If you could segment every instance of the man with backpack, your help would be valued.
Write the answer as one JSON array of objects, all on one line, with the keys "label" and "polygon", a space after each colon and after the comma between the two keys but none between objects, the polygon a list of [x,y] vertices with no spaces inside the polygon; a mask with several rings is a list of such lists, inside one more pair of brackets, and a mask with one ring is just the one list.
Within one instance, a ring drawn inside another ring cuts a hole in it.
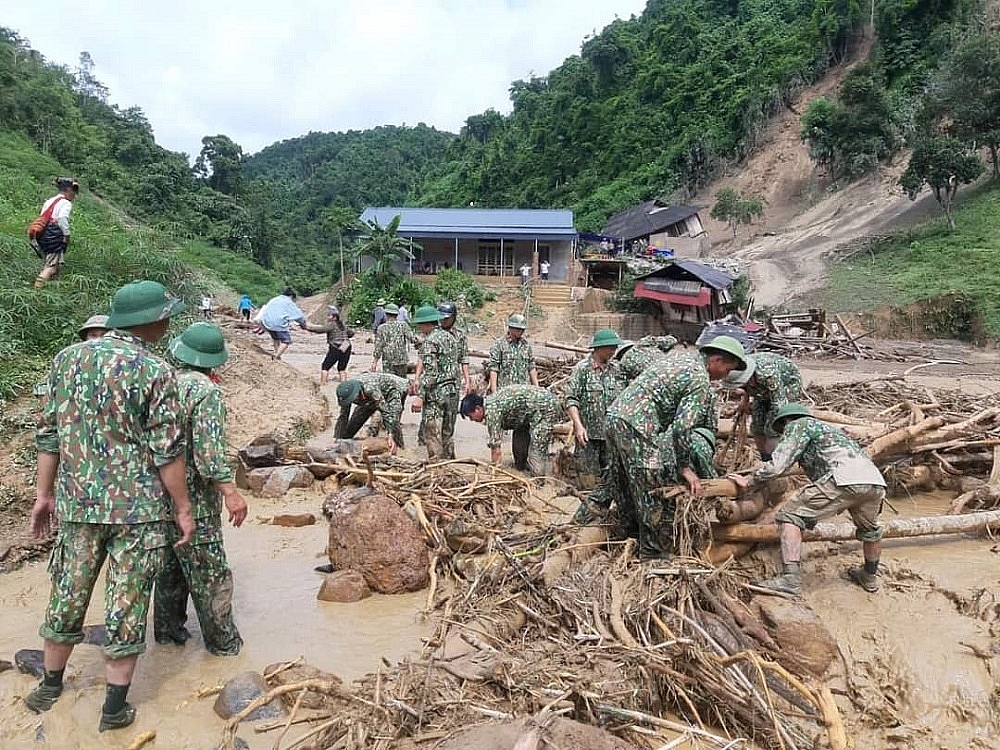
[{"label": "man with backpack", "polygon": [[39,215],[28,227],[29,243],[38,257],[43,260],[43,266],[34,283],[35,288],[41,288],[49,280],[59,274],[64,261],[64,256],[70,239],[70,226],[69,221],[73,202],[79,194],[79,183],[73,178],[61,177],[54,182],[60,192],[45,202]]}]

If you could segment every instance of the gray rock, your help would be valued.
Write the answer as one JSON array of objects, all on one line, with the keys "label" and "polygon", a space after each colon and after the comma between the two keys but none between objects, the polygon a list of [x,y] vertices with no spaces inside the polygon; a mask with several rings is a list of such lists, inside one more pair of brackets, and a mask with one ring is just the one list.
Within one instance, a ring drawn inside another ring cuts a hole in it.
[{"label": "gray rock", "polygon": [[283,497],[289,489],[294,487],[303,488],[309,487],[316,481],[314,476],[309,470],[302,466],[285,466],[272,469],[270,475],[262,488],[261,493],[262,497]]},{"label": "gray rock", "polygon": [[40,678],[44,677],[43,651],[36,649],[23,649],[16,652],[14,658],[15,665],[20,672]]},{"label": "gray rock", "polygon": [[83,629],[84,637],[83,643],[101,647],[107,645],[108,641],[106,626],[102,624],[97,625],[85,625]]},{"label": "gray rock", "polygon": [[[213,708],[217,715],[224,719],[228,719],[237,714],[245,708],[254,700],[267,692],[268,688],[261,674],[252,671],[248,671],[238,675],[227,682],[215,702]],[[248,721],[273,720],[286,718],[287,713],[280,700],[273,700],[254,711],[244,720]]]},{"label": "gray rock", "polygon": [[281,458],[281,446],[276,437],[270,434],[258,436],[248,445],[239,451],[239,456],[245,466],[252,468],[272,466],[279,465]]},{"label": "gray rock", "polygon": [[260,493],[270,477],[272,472],[274,471],[274,467],[264,467],[260,468],[253,468],[246,473],[246,488],[256,493]]},{"label": "gray rock", "polygon": [[[236,750],[250,750],[249,744],[243,739],[237,736],[234,739],[233,747]],[[225,743],[221,743],[221,744],[217,746],[216,750],[225,750]]]}]

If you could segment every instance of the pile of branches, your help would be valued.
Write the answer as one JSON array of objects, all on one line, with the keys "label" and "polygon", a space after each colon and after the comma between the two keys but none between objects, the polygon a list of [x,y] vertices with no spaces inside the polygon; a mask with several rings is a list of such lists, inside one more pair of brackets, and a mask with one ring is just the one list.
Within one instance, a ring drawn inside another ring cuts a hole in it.
[{"label": "pile of branches", "polygon": [[[822,733],[836,749],[846,748],[842,722],[827,688],[776,659],[781,653],[749,602],[752,592],[736,572],[708,567],[696,559],[674,558],[669,566],[635,560],[632,542],[608,545],[614,552],[592,552],[607,541],[603,534],[598,542],[567,538],[561,548],[552,548],[560,530],[536,528],[535,534],[493,535],[477,573],[450,571],[455,584],[434,597],[435,629],[421,654],[349,685],[311,681],[277,688],[293,707],[292,717],[269,728],[310,721],[309,736],[293,742],[298,748],[391,748],[407,739],[416,743],[453,736],[477,723],[556,714],[608,729],[638,747],[659,747],[679,732],[706,747],[730,748],[734,738],[747,738],[766,748],[810,750]],[[303,694],[325,695],[323,711],[297,716]],[[553,560],[569,550],[578,560],[545,582]],[[586,547],[590,556],[575,554]]]},{"label": "pile of branches", "polygon": [[755,351],[772,351],[789,357],[806,355],[858,360],[869,359],[888,361],[907,361],[904,356],[886,349],[877,349],[860,341],[874,331],[855,336],[839,315],[828,321],[824,310],[811,310],[804,313],[769,316],[765,329],[755,336]]}]

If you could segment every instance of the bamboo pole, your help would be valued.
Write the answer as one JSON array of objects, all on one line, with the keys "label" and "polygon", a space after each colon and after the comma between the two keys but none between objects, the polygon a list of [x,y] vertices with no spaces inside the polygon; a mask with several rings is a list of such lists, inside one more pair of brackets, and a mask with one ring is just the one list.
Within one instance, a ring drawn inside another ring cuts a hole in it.
[{"label": "bamboo pole", "polygon": [[[901,538],[974,532],[1000,524],[1000,509],[967,514],[892,519],[882,525],[883,538]],[[721,542],[778,543],[780,534],[780,525],[734,524],[713,526],[713,540]],[[837,541],[855,539],[856,526],[848,523],[820,523],[812,530],[803,530],[803,541]]]},{"label": "bamboo pole", "polygon": [[541,345],[550,348],[572,352],[580,354],[588,354],[590,350],[585,348],[573,346],[556,342],[544,341]]}]

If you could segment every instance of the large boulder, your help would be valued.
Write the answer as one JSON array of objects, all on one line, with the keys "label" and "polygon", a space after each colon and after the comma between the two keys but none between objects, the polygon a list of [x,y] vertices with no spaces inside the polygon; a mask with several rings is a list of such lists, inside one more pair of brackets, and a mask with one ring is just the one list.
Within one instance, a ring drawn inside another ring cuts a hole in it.
[{"label": "large boulder", "polygon": [[251,469],[245,473],[245,479],[246,489],[259,494],[275,469],[272,467],[261,467]]},{"label": "large boulder", "polygon": [[[252,702],[269,691],[262,674],[248,670],[227,681],[215,702],[213,708],[217,715],[224,719],[228,719],[238,714]],[[263,720],[285,719],[287,713],[279,698],[273,700],[251,712],[245,720],[251,722]]]},{"label": "large boulder", "polygon": [[257,437],[249,444],[240,450],[238,455],[244,466],[252,468],[274,466],[281,462],[281,443],[275,435],[268,434]]},{"label": "large boulder", "polygon": [[315,477],[309,470],[302,466],[285,466],[272,469],[270,474],[261,491],[261,496],[274,498],[284,496],[290,488],[309,488],[315,481]]},{"label": "large boulder", "polygon": [[324,502],[324,514],[328,517],[330,526],[328,552],[331,563],[336,570],[356,570],[360,572],[371,589],[376,592],[389,594],[420,590],[429,583],[429,554],[419,527],[399,506],[395,501],[381,494],[370,494],[363,496],[355,492],[336,493]]},{"label": "large boulder", "polygon": [[336,571],[325,576],[317,596],[318,600],[330,602],[349,603],[358,601],[371,596],[371,590],[361,572],[356,569]]},{"label": "large boulder", "polygon": [[784,666],[795,672],[807,672],[817,677],[822,677],[838,654],[836,641],[821,619],[802,601],[762,595],[751,600],[751,607],[756,610],[761,620],[780,649],[775,658]]}]

